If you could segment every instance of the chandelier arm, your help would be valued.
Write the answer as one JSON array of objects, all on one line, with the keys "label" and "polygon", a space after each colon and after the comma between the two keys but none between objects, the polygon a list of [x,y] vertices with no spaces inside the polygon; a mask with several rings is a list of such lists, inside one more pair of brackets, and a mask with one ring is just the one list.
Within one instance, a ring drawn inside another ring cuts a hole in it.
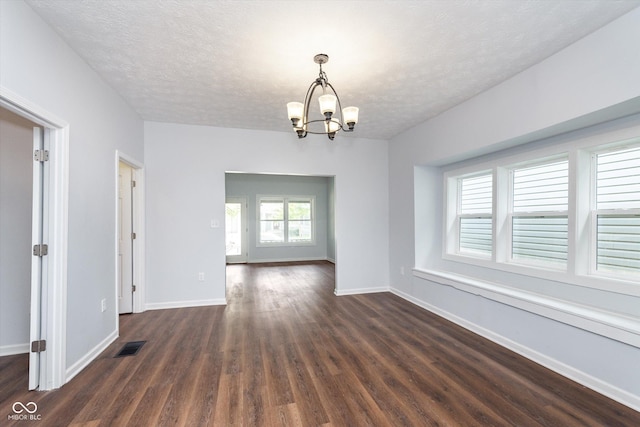
[{"label": "chandelier arm", "polygon": [[303,114],[303,126],[305,131],[307,131],[307,124],[311,122],[308,121],[308,115],[310,107],[310,103],[316,88],[320,85],[316,79],[310,86],[305,97],[305,100]]},{"label": "chandelier arm", "polygon": [[[320,135],[327,135],[330,133],[325,131],[321,131],[305,130],[305,133]],[[315,119],[317,120],[312,120],[308,122],[308,124],[315,123],[326,123],[326,119]],[[340,124],[341,123],[336,120],[332,119],[330,121],[334,123]],[[337,132],[339,131],[343,128],[339,128],[335,130]]]},{"label": "chandelier arm", "polygon": [[[340,119],[336,121],[340,126],[340,129],[344,131],[348,131],[349,130],[344,128],[344,127],[341,102],[339,97],[336,91],[332,85],[327,81],[327,86],[330,87],[336,97],[338,106],[338,108],[336,114],[339,110]],[[333,118],[332,121],[334,121]]]}]

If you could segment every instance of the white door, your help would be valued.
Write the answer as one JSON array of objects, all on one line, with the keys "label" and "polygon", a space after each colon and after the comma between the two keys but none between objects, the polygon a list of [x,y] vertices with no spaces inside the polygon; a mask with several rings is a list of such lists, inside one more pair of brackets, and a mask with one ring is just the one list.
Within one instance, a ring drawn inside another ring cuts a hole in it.
[{"label": "white door", "polygon": [[247,235],[246,216],[247,204],[245,198],[227,198],[225,206],[225,230],[226,252],[226,263],[247,263]]},{"label": "white door", "polygon": [[119,163],[118,196],[118,223],[119,225],[118,234],[118,309],[120,314],[125,313],[132,313],[133,309],[133,247],[134,237],[132,224],[133,222],[133,202],[132,204],[133,193],[132,189],[134,180],[133,177],[134,171],[130,166],[122,162]]},{"label": "white door", "polygon": [[39,344],[44,342],[42,319],[41,315],[43,282],[46,278],[47,260],[44,238],[48,233],[46,220],[48,216],[45,211],[48,206],[47,200],[48,194],[47,190],[49,169],[47,165],[48,140],[45,144],[45,136],[49,131],[38,127],[33,127],[33,146],[34,152],[33,171],[32,214],[32,244],[33,250],[31,268],[30,327],[30,340],[31,344],[29,362],[29,390],[37,389],[41,381],[41,363],[44,367],[44,344]]}]

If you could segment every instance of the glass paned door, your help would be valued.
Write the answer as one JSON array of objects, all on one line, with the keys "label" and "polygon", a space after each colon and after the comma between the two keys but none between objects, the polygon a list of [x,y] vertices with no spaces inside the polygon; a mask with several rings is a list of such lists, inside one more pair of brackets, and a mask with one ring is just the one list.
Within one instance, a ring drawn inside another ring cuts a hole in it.
[{"label": "glass paned door", "polygon": [[228,198],[225,205],[225,231],[226,253],[226,259],[227,263],[238,263],[247,262],[246,233],[246,199],[240,198]]}]

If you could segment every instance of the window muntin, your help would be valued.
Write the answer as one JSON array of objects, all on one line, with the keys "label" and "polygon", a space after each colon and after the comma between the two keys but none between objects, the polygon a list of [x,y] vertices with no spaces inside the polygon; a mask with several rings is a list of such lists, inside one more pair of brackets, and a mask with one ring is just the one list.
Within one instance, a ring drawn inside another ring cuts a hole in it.
[{"label": "window muntin", "polygon": [[291,242],[310,242],[312,239],[312,205],[310,200],[293,200],[288,202],[288,240]]},{"label": "window muntin", "polygon": [[600,153],[595,154],[595,241],[595,268],[597,272],[616,275],[640,274],[640,147],[635,147]]},{"label": "window muntin", "polygon": [[314,244],[314,205],[312,197],[260,197],[258,201],[259,213],[259,231],[258,244],[263,245],[281,245]]},{"label": "window muntin", "polygon": [[515,169],[512,170],[511,203],[511,259],[516,262],[529,263],[552,268],[565,268],[568,256],[568,160],[564,159]]},{"label": "window muntin", "polygon": [[282,243],[285,241],[284,224],[285,219],[284,214],[284,200],[261,200],[259,203],[260,225],[260,243]]},{"label": "window muntin", "polygon": [[484,257],[491,257],[493,244],[493,173],[476,176],[458,178],[458,192],[459,196],[458,213],[458,253],[463,254],[474,255]]}]

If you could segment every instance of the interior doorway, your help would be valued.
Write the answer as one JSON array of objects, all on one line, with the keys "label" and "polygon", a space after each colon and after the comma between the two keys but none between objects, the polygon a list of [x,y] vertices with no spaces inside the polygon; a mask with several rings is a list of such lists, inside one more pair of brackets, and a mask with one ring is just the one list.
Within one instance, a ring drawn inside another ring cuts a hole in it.
[{"label": "interior doorway", "polygon": [[39,354],[30,351],[31,337],[41,338],[40,305],[43,258],[32,255],[32,242],[42,243],[43,225],[43,200],[44,162],[34,161],[34,154],[44,149],[44,129],[35,123],[4,108],[0,108],[0,236],[0,294],[4,295],[0,302],[0,356],[4,356],[27,353],[29,357],[29,389],[36,389],[39,384]]},{"label": "interior doorway", "polygon": [[118,221],[119,225],[118,230],[118,267],[119,272],[118,277],[118,308],[119,314],[132,313],[133,309],[133,273],[134,269],[133,256],[134,235],[133,226],[133,191],[135,183],[133,168],[120,160],[119,164],[118,195]]},{"label": "interior doorway", "polygon": [[31,122],[34,127],[31,152],[33,186],[32,193],[33,213],[31,238],[27,239],[31,266],[29,306],[30,317],[28,342],[21,344],[29,355],[29,389],[49,390],[61,387],[66,381],[66,321],[68,196],[68,124],[54,115],[16,94],[0,86],[0,107],[9,111]]},{"label": "interior doorway", "polygon": [[226,263],[246,263],[248,258],[247,237],[247,203],[246,198],[240,197],[226,198],[225,209],[225,233],[226,255]]},{"label": "interior doorway", "polygon": [[144,243],[145,239],[144,171],[143,164],[132,157],[120,151],[116,151],[115,164],[116,204],[115,263],[116,273],[115,294],[119,314],[138,313],[144,311],[145,273],[144,255],[145,249]]}]

